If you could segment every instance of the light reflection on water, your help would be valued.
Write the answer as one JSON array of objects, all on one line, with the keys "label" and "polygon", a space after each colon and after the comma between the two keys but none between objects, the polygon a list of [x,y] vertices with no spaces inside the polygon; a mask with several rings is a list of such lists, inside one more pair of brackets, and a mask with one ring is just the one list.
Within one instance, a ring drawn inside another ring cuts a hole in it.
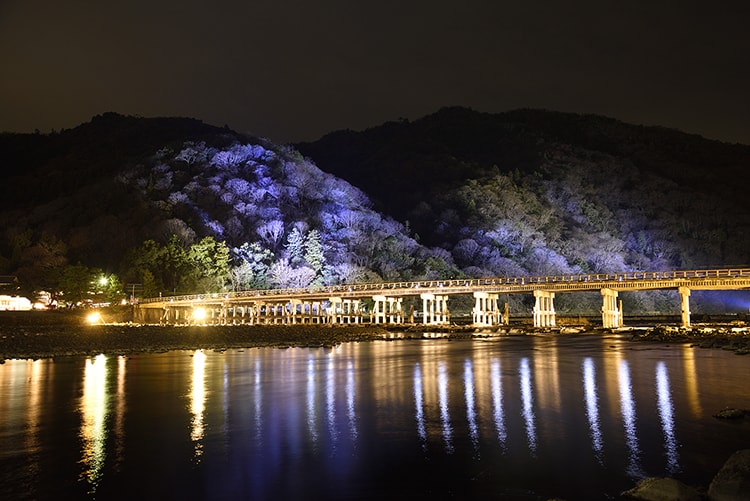
[{"label": "light reflection on water", "polygon": [[191,423],[190,438],[194,445],[194,460],[200,462],[200,457],[203,453],[203,441],[205,429],[204,415],[206,404],[206,390],[205,373],[206,355],[202,350],[198,350],[193,353],[193,360],[190,391],[189,396],[191,419]]},{"label": "light reflection on water", "polygon": [[450,454],[454,453],[453,440],[453,432],[451,423],[449,402],[448,395],[448,378],[446,365],[445,361],[440,361],[438,365],[438,395],[441,421],[446,452]]},{"label": "light reflection on water", "polygon": [[491,384],[492,392],[493,414],[493,419],[497,433],[498,441],[504,452],[506,443],[507,433],[505,426],[503,403],[502,384],[501,363],[497,358],[493,358],[491,368]]},{"label": "light reflection on water", "polygon": [[479,428],[477,422],[475,399],[474,378],[472,362],[469,358],[464,361],[464,376],[465,398],[465,402],[467,413],[467,422],[469,430],[469,435],[475,451],[475,458],[479,458]]},{"label": "light reflection on water", "polygon": [[533,405],[533,388],[531,378],[531,372],[529,368],[529,358],[523,357],[520,362],[519,372],[521,389],[522,407],[522,411],[524,419],[529,450],[533,456],[536,451],[536,436],[535,421]]},{"label": "light reflection on water", "polygon": [[[0,487],[0,498],[18,485],[42,487],[71,467],[42,461],[33,451],[63,448],[67,442],[51,442],[49,437],[63,435],[50,408],[59,409],[67,394],[49,391],[55,378],[80,381],[80,397],[74,407],[80,423],[79,481],[100,499],[117,492],[132,493],[132,471],[156,470],[155,476],[184,478],[178,489],[186,498],[201,499],[208,488],[217,490],[217,498],[305,497],[304,493],[328,494],[342,490],[350,497],[380,497],[394,473],[414,482],[438,482],[450,491],[462,477],[493,492],[491,486],[512,485],[550,489],[546,494],[574,498],[580,493],[566,483],[577,469],[616,482],[614,492],[645,476],[705,475],[705,461],[692,459],[704,446],[705,429],[713,445],[725,433],[742,433],[725,427],[716,430],[705,411],[731,400],[750,408],[750,391],[722,395],[723,381],[736,379],[737,361],[728,354],[696,350],[627,350],[616,344],[608,351],[592,337],[577,341],[554,338],[487,342],[395,342],[348,344],[332,349],[260,349],[220,353],[176,352],[134,358],[99,356],[56,366],[53,361],[9,361],[0,367],[0,462],[19,482]],[[563,451],[574,451],[564,455],[566,476],[552,481]],[[142,383],[143,374],[157,374],[166,386]],[[188,431],[169,433],[181,422],[188,423]],[[172,406],[169,394],[176,393],[181,406]],[[158,451],[139,452],[148,442]],[[700,394],[698,381],[713,392]],[[726,448],[738,441],[729,436]],[[169,467],[177,473],[158,473]],[[149,426],[163,431],[155,435]]]},{"label": "light reflection on water", "polygon": [[669,380],[666,365],[661,361],[657,363],[656,370],[657,391],[659,415],[663,430],[666,455],[668,459],[668,465],[667,469],[671,475],[680,470],[678,454],[677,450],[678,446],[674,430],[674,415],[670,393]]},{"label": "light reflection on water", "polygon": [[94,491],[102,476],[105,457],[105,442],[108,430],[105,422],[109,410],[108,401],[109,396],[107,390],[107,357],[99,355],[92,359],[86,359],[84,374],[83,389],[80,406],[82,420],[81,424],[80,435],[82,439],[82,462],[84,466],[83,476]]},{"label": "light reflection on water", "polygon": [[628,473],[635,478],[643,476],[640,461],[640,453],[636,425],[636,409],[633,397],[629,366],[627,360],[620,360],[618,367],[619,395],[625,435],[625,441],[627,445],[628,453]]},{"label": "light reflection on water", "polygon": [[425,423],[424,409],[423,384],[423,379],[420,362],[417,362],[414,367],[414,389],[415,411],[415,416],[417,424],[417,431],[423,449],[426,450],[427,446],[427,435]]},{"label": "light reflection on water", "polygon": [[593,359],[588,357],[583,360],[583,380],[585,392],[586,408],[586,413],[589,424],[593,450],[595,451],[597,460],[601,463],[603,460],[601,456],[602,452],[603,442],[600,426],[597,394],[595,377],[595,369]]}]

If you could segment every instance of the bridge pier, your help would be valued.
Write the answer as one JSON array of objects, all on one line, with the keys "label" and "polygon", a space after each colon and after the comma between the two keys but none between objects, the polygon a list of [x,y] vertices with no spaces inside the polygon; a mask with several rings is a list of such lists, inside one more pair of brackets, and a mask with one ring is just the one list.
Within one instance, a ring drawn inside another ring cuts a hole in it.
[{"label": "bridge pier", "polygon": [[553,301],[555,294],[552,292],[538,290],[534,290],[533,292],[535,299],[535,305],[533,309],[533,315],[534,327],[552,327],[556,326],[555,310],[554,309]]},{"label": "bridge pier", "polygon": [[330,316],[332,324],[342,323],[343,324],[360,324],[360,300],[344,299],[340,297],[331,297],[329,300],[331,304]]},{"label": "bridge pier", "polygon": [[403,324],[402,298],[396,298],[379,295],[376,295],[371,297],[374,302],[373,311],[371,317],[371,321],[376,324],[380,323]]},{"label": "bridge pier", "polygon": [[420,296],[423,302],[423,306],[422,310],[423,316],[423,323],[431,325],[444,325],[450,323],[450,313],[447,306],[448,296],[446,295],[438,295],[427,293],[422,293]]},{"label": "bridge pier", "polygon": [[691,294],[691,290],[687,287],[682,286],[678,288],[681,300],[681,321],[682,327],[687,328],[691,327],[690,315],[689,298]]},{"label": "bridge pier", "polygon": [[498,294],[482,292],[474,292],[473,296],[475,299],[475,306],[472,312],[474,326],[491,326],[500,323],[505,323],[505,316],[500,314],[498,308]]},{"label": "bridge pier", "polygon": [[602,315],[602,324],[604,328],[617,328],[622,327],[622,317],[620,309],[618,307],[618,291],[607,288],[605,288],[600,291],[603,298]]}]

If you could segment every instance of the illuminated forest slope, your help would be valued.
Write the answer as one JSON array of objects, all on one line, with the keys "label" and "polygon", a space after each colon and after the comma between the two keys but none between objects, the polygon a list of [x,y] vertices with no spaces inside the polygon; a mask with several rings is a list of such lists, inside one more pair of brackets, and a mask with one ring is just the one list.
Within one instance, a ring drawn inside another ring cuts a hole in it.
[{"label": "illuminated forest slope", "polygon": [[336,131],[313,143],[300,144],[296,147],[323,169],[349,181],[365,190],[380,209],[409,224],[424,243],[449,249],[457,265],[471,275],[529,272],[537,273],[602,272],[629,269],[688,268],[750,264],[750,206],[747,202],[747,182],[750,177],[750,146],[731,145],[664,128],[635,126],[604,117],[533,110],[520,110],[498,114],[482,113],[463,108],[446,108],[419,120],[388,123],[365,131]]}]

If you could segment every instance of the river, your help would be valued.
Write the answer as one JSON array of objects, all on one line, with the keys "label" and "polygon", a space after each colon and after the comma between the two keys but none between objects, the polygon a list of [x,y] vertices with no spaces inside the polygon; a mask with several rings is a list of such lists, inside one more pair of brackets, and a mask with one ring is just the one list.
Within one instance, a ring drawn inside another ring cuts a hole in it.
[{"label": "river", "polygon": [[750,420],[726,421],[711,416],[725,407],[750,408],[750,359],[726,351],[630,342],[620,335],[513,336],[483,340],[452,341],[437,339],[350,343],[331,348],[259,348],[218,352],[186,351],[122,356],[64,357],[36,360],[10,360],[0,366],[0,499],[358,499],[614,499],[646,476],[670,476],[705,488],[726,459],[736,450],[750,447]]}]

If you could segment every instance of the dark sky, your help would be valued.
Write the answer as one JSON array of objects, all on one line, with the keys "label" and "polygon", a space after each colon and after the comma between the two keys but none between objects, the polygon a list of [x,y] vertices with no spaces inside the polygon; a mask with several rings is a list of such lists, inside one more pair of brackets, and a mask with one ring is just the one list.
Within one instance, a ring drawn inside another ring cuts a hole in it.
[{"label": "dark sky", "polygon": [[313,140],[330,131],[345,128],[357,130],[400,118],[415,119],[449,105],[464,105],[479,111],[499,112],[522,107],[600,114],[637,124],[660,125],[731,142],[750,144],[750,18],[745,1],[595,1],[409,0],[368,2],[353,0],[130,0],[117,2],[86,0],[0,0],[0,131],[30,132],[73,127],[104,111],[146,116],[186,116],[282,142]]}]

